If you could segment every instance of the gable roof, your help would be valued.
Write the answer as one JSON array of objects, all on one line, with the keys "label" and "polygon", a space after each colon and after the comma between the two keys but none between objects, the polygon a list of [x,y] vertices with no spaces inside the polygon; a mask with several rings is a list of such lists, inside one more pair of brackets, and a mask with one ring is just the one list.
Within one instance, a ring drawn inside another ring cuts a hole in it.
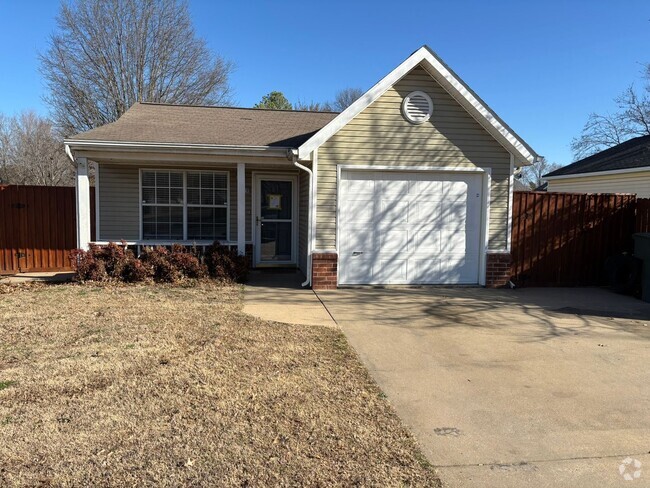
[{"label": "gable roof", "polygon": [[548,177],[567,176],[580,174],[622,170],[646,167],[650,167],[650,135],[637,137],[632,139],[553,171],[544,176],[544,178]]},{"label": "gable roof", "polygon": [[195,106],[137,102],[115,122],[73,136],[65,142],[84,141],[105,141],[126,143],[185,144],[224,146],[247,146],[296,148],[338,115],[332,112],[314,112],[202,106]]},{"label": "gable roof", "polygon": [[312,136],[298,148],[298,157],[302,159],[308,158],[312,151],[318,148],[361,112],[375,101],[404,76],[419,64],[471,115],[499,142],[513,155],[517,163],[526,165],[531,164],[539,157],[531,147],[526,143],[473,92],[426,44],[416,51],[351,105],[320,130]]}]

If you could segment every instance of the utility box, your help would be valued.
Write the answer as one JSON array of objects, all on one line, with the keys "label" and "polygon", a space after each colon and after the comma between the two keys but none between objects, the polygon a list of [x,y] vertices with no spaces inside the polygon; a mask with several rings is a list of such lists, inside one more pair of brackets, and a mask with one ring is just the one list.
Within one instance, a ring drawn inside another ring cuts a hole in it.
[{"label": "utility box", "polygon": [[642,261],[641,288],[642,292],[641,299],[646,302],[650,302],[650,233],[637,233],[633,235],[634,241],[634,255]]}]

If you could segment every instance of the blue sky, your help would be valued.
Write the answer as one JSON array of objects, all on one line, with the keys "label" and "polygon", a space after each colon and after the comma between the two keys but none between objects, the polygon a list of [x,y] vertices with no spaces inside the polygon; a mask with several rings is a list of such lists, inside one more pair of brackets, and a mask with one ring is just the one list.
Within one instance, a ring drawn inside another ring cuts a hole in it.
[{"label": "blue sky", "polygon": [[[639,83],[644,63],[650,62],[650,1],[500,1],[496,0],[400,2],[375,1],[231,1],[227,2],[191,0],[190,8],[198,34],[205,38],[212,49],[237,64],[231,80],[237,105],[250,106],[271,90],[282,90],[291,101],[319,101],[331,99],[337,90],[346,87],[369,88],[417,48],[427,43],[516,131],[540,153],[563,165],[571,161],[570,140],[578,135],[589,113],[613,110],[612,98],[633,82]],[[59,3],[54,0],[0,0],[0,112],[10,115],[29,108],[46,115],[48,110],[42,99],[46,92],[38,68],[37,53],[45,50],[48,36],[52,32]]]}]

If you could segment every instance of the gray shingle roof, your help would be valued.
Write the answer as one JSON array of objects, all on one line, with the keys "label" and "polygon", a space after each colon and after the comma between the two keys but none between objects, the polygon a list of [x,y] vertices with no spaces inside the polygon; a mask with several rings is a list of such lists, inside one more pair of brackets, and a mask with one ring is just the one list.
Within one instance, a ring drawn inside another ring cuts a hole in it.
[{"label": "gray shingle roof", "polygon": [[315,112],[179,105],[148,103],[136,103],[115,122],[72,136],[69,140],[127,142],[198,144],[232,146],[260,146],[297,147],[339,114],[331,112]]},{"label": "gray shingle roof", "polygon": [[549,173],[544,176],[558,176],[597,172],[637,168],[650,166],[650,136],[645,136],[637,137],[578,161]]}]

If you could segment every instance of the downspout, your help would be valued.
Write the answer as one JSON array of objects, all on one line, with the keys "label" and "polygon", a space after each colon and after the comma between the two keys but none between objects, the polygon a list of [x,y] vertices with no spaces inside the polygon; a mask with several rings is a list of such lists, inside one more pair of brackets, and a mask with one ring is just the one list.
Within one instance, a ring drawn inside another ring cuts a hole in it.
[{"label": "downspout", "polygon": [[70,148],[68,144],[64,144],[65,153],[66,153],[73,163],[75,162],[74,157]]},{"label": "downspout", "polygon": [[303,287],[310,286],[312,279],[312,238],[313,240],[312,231],[313,205],[314,194],[313,196],[313,171],[309,168],[303,165],[298,162],[298,153],[297,149],[290,149],[287,155],[296,167],[308,173],[309,177],[309,209],[308,216],[307,255],[307,259],[306,280],[300,285]]}]

